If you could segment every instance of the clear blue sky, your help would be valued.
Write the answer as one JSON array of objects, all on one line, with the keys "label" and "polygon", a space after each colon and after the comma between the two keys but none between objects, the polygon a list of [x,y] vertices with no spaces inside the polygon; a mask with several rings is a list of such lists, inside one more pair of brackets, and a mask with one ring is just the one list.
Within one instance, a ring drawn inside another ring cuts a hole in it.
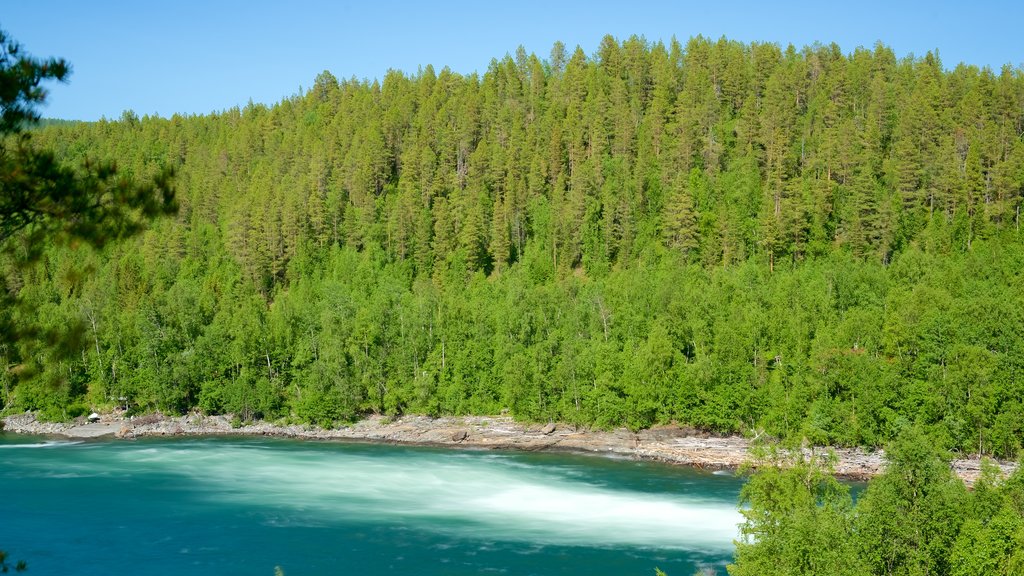
[{"label": "clear blue sky", "polygon": [[605,33],[623,39],[635,34],[667,42],[673,35],[683,41],[694,35],[797,45],[835,42],[846,52],[882,41],[901,56],[937,49],[947,69],[960,62],[993,67],[1024,64],[1024,44],[1021,40],[1024,1],[907,1],[799,2],[730,0],[637,2],[595,0],[584,2],[551,0],[427,2],[267,0],[143,1],[67,0],[3,0],[0,26],[36,56],[61,56],[72,63],[74,71],[69,84],[53,86],[45,116],[72,119],[117,118],[127,108],[141,115],[203,114],[253,102],[274,103],[311,85],[317,74],[326,69],[340,78],[379,78],[390,68],[413,72],[426,63],[464,73],[485,71],[491,59],[513,53],[519,44],[545,59],[556,39],[592,55]]}]

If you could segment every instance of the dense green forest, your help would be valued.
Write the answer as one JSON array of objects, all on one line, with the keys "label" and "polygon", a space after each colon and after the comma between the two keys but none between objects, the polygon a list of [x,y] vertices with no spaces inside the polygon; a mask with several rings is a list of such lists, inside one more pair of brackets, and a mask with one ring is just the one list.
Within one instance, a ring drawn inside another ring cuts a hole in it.
[{"label": "dense green forest", "polygon": [[1024,187],[1024,70],[944,66],[936,54],[898,59],[885,45],[844,53],[835,45],[799,48],[695,38],[682,45],[607,38],[592,56],[557,43],[546,60],[520,50],[476,76],[426,68],[412,75],[390,70],[381,81],[338,80],[326,71],[306,90],[271,107],[255,104],[202,117],[140,118],[128,111],[117,121],[57,123],[36,129],[32,139],[75,166],[87,157],[114,161],[127,174],[146,179],[174,166],[180,211],[135,239],[106,246],[49,247],[38,264],[20,267],[16,253],[0,255],[7,283],[24,305],[0,311],[9,323],[74,332],[72,356],[23,340],[0,349],[0,401],[7,411],[33,409],[54,420],[121,403],[139,411],[202,412],[330,424],[368,413],[511,414],[520,419],[638,428],[671,422],[707,429],[839,445],[880,446],[913,422],[944,448],[1009,457],[1020,451],[1024,424],[1024,246],[1019,229]]},{"label": "dense green forest", "polygon": [[995,575],[1006,576],[1024,574],[1024,466],[1004,478],[993,464],[983,465],[981,478],[969,492],[954,474],[933,442],[915,426],[905,427],[889,447],[887,471],[872,480],[854,502],[848,488],[831,476],[829,458],[815,455],[768,453],[761,463],[767,464],[751,476],[741,493],[746,521],[741,526],[741,537],[736,543],[736,562],[728,567],[730,576],[760,576],[765,574],[851,576],[871,575],[908,576],[942,575],[959,576]]}]

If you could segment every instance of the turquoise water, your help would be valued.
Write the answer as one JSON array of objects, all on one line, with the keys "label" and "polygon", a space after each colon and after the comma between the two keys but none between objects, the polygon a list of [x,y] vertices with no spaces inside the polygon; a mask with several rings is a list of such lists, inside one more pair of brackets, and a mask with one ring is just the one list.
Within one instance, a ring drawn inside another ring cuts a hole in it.
[{"label": "turquoise water", "polygon": [[522,574],[651,575],[657,565],[672,576],[689,576],[702,566],[724,574],[740,518],[735,505],[741,481],[731,476],[651,463],[567,454],[450,450],[370,444],[229,438],[74,442],[0,434],[0,548],[29,563],[30,574],[272,575],[277,565],[289,576],[332,574]]}]

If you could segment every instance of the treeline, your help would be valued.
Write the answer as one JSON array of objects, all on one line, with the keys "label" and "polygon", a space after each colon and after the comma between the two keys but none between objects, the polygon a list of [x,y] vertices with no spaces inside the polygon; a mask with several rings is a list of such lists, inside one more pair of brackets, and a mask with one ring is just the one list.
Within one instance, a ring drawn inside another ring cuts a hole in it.
[{"label": "treeline", "polygon": [[318,76],[312,88],[269,108],[255,104],[207,116],[140,119],[128,111],[119,121],[46,126],[34,138],[74,164],[89,156],[116,160],[122,170],[144,177],[175,165],[181,212],[136,240],[101,251],[52,249],[40,265],[24,269],[7,262],[9,282],[26,307],[5,311],[19,322],[77,329],[76,353],[70,358],[27,343],[3,351],[3,404],[11,409],[38,409],[54,419],[121,402],[140,410],[231,412],[246,418],[291,418],[327,424],[368,412],[450,414],[511,412],[517,418],[639,428],[672,421],[717,431],[759,433],[820,443],[879,446],[908,423],[918,423],[947,448],[1005,456],[1017,454],[1024,429],[1024,298],[1019,213],[1024,191],[1024,72],[1007,66],[999,72],[962,65],[946,72],[936,55],[899,59],[885,46],[844,54],[834,45],[803,48],[692,39],[685,46],[606,38],[592,57],[557,44],[546,61],[520,50],[477,76],[425,69],[412,76],[391,70],[381,83]]}]

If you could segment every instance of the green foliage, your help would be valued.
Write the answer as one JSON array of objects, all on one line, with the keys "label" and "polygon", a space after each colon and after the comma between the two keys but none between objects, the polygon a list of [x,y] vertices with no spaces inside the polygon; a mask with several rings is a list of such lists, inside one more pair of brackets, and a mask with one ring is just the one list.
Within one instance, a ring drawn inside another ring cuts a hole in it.
[{"label": "green foliage", "polygon": [[1024,256],[1017,215],[1024,193],[1024,143],[1020,139],[1024,77],[1017,69],[942,68],[933,56],[899,60],[884,46],[843,55],[834,45],[794,49],[698,38],[668,47],[631,38],[626,60],[621,43],[607,37],[597,57],[560,53],[558,67],[530,55],[496,60],[484,74],[465,76],[428,67],[414,76],[392,71],[378,84],[319,75],[313,89],[271,106],[253,105],[208,116],[157,118],[125,114],[117,121],[49,125],[30,132],[34,149],[49,151],[63,171],[94,157],[117,161],[118,173],[147,181],[176,165],[179,213],[141,234],[92,249],[57,240],[35,243],[39,258],[26,264],[10,250],[0,263],[8,290],[25,308],[0,307],[0,323],[63,333],[64,354],[21,344],[2,349],[5,407],[63,414],[71,404],[128,405],[134,410],[233,412],[243,419],[290,417],[327,426],[368,413],[509,413],[520,419],[637,429],[674,422],[723,433],[760,434],[815,444],[882,446],[913,423],[946,449],[1012,458],[1024,433],[1024,295],[1018,283]]},{"label": "green foliage", "polygon": [[964,484],[953,475],[948,463],[936,449],[933,443],[917,428],[906,428],[887,450],[888,467],[885,474],[874,480],[858,502],[857,527],[861,558],[865,559],[873,573],[917,575],[932,574],[948,574],[951,550],[963,521],[967,495]]},{"label": "green foliage", "polygon": [[[133,411],[232,413],[233,427],[255,418],[289,418],[329,427],[365,414],[511,414],[518,419],[637,429],[674,422],[717,432],[768,435],[791,445],[889,446],[890,467],[853,503],[822,456],[769,454],[742,493],[747,507],[732,574],[1018,574],[1024,572],[1024,471],[1000,480],[990,468],[971,493],[950,474],[946,451],[1018,456],[1024,435],[1024,244],[1019,229],[1024,192],[1024,73],[1019,69],[944,68],[934,54],[899,60],[885,45],[844,54],[834,45],[797,48],[696,38],[669,46],[605,37],[595,57],[557,45],[548,63],[523,52],[494,62],[482,76],[426,68],[412,76],[392,71],[380,82],[343,80],[322,72],[311,90],[270,107],[252,104],[207,116],[155,118],[126,113],[117,121],[39,124],[40,82],[66,78],[66,62],[33,60],[0,33],[0,399],[5,410],[36,410],[46,419],[69,419],[91,407],[121,405]],[[166,166],[178,166],[173,195]]]},{"label": "green foliage", "polygon": [[736,542],[736,562],[729,566],[729,574],[736,576],[768,574],[807,575],[843,574],[858,575],[866,573],[865,567],[856,554],[853,506],[848,487],[838,482],[832,474],[831,461],[828,457],[812,453],[809,458],[799,451],[795,456],[769,452],[758,465],[758,470],[742,488],[741,497],[745,521],[740,527],[740,540]]},{"label": "green foliage", "polygon": [[4,251],[27,252],[22,258],[38,257],[42,248],[49,242],[61,244],[73,241],[84,241],[98,245],[137,234],[150,218],[175,212],[174,190],[169,183],[173,170],[162,169],[149,184],[138,185],[130,178],[118,174],[115,163],[83,160],[80,170],[69,168],[59,161],[53,151],[34,145],[34,134],[26,130],[41,122],[35,107],[44,103],[47,93],[39,84],[47,80],[64,81],[70,73],[70,66],[63,59],[40,60],[24,55],[21,46],[0,30],[0,191],[0,246]]},{"label": "green foliage", "polygon": [[1020,467],[1008,478],[1000,477],[999,469],[987,461],[973,491],[968,491],[930,440],[916,427],[905,427],[887,450],[888,466],[883,474],[872,479],[854,505],[847,489],[832,476],[828,460],[817,457],[805,458],[803,452],[783,455],[773,452],[762,460],[741,493],[745,519],[736,548],[736,562],[728,567],[730,574],[847,574],[916,575],[1019,574],[1024,562],[1024,473]]},{"label": "green foliage", "polygon": [[950,561],[952,575],[983,574],[1009,575],[1021,573],[1024,568],[1024,489],[1024,469],[1018,468],[1011,477],[1002,481],[998,477],[996,469],[990,465],[983,468],[982,478],[975,484],[972,501],[961,529],[952,549]]},{"label": "green foliage", "polygon": [[[5,378],[31,375],[37,371],[47,372],[64,397],[56,401],[56,406],[42,407],[46,416],[55,417],[58,411],[68,417],[67,403],[79,402],[75,381],[81,377],[72,370],[55,374],[51,364],[79,351],[83,328],[77,321],[57,326],[52,321],[63,312],[58,304],[33,289],[47,287],[33,284],[29,268],[49,251],[64,248],[75,249],[82,243],[98,247],[139,234],[153,217],[176,213],[177,206],[171,180],[174,169],[152,164],[142,183],[117,168],[115,161],[96,161],[87,157],[65,158],[42,142],[36,127],[41,121],[36,107],[44,103],[47,93],[40,83],[50,80],[65,81],[71,68],[63,59],[38,60],[24,54],[21,46],[0,30],[0,345],[4,350],[5,364],[0,366]],[[61,269],[64,290],[70,289],[71,278],[80,274],[79,262],[71,265],[66,259]],[[12,399],[5,386],[5,408]],[[56,124],[73,129],[77,124]]]}]

